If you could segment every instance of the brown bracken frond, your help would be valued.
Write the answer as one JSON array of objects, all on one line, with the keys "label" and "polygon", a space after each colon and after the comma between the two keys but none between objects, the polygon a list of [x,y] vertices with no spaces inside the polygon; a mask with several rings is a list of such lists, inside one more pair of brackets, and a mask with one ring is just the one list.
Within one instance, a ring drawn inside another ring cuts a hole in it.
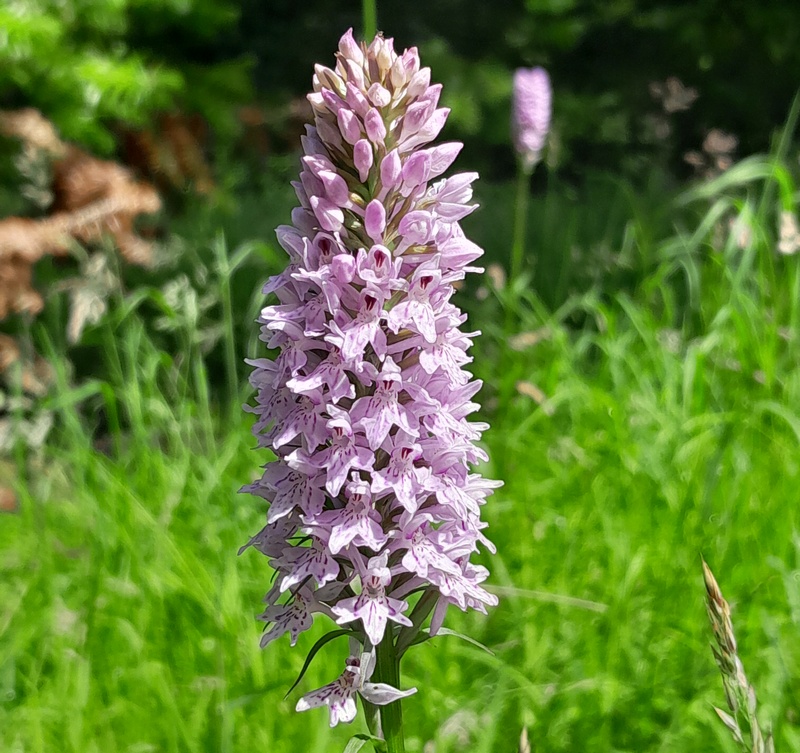
[{"label": "brown bracken frond", "polygon": [[22,141],[24,150],[36,150],[51,159],[53,176],[51,215],[38,219],[11,217],[0,220],[0,320],[12,313],[38,314],[43,306],[42,296],[32,287],[32,267],[41,257],[66,255],[73,240],[87,243],[98,241],[105,235],[110,235],[126,260],[137,265],[149,265],[152,257],[151,245],[134,233],[134,221],[139,214],[157,212],[161,205],[159,195],[151,185],[135,180],[130,171],[118,163],[98,159],[70,144],[61,141],[53,125],[35,109],[0,111],[0,134]]},{"label": "brown bracken frond", "polygon": [[205,156],[205,152],[209,139],[208,128],[201,116],[178,113],[168,113],[160,115],[152,129],[134,129],[127,127],[119,128],[126,163],[134,166],[162,187],[183,190],[190,186],[201,195],[213,192],[214,184],[210,168]]}]

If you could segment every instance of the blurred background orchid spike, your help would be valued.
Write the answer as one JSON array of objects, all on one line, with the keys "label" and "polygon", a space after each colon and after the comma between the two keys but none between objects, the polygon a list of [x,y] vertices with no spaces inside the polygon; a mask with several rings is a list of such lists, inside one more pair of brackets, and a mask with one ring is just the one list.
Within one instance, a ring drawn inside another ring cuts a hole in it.
[{"label": "blurred background orchid spike", "polygon": [[550,127],[552,106],[552,90],[549,76],[546,70],[540,67],[528,69],[519,69],[514,73],[513,88],[513,105],[512,128],[514,143],[518,156],[526,173],[530,173],[541,158],[541,153],[545,146]]}]

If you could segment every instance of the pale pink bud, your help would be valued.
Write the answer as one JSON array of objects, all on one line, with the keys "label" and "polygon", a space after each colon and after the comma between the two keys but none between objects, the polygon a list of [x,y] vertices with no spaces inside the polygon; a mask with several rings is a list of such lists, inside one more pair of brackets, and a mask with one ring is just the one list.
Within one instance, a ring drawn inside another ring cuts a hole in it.
[{"label": "pale pink bud", "polygon": [[418,101],[426,101],[431,103],[434,109],[435,109],[438,104],[442,89],[442,84],[435,84],[430,86],[429,86],[419,99]]},{"label": "pale pink bud", "polygon": [[364,88],[365,84],[365,79],[363,70],[360,65],[357,64],[350,60],[346,60],[344,64],[347,74],[348,81],[351,81],[354,85],[360,89]]},{"label": "pale pink bud", "polygon": [[342,108],[337,113],[337,119],[340,130],[344,138],[349,144],[354,145],[361,137],[361,128],[357,117],[352,110]]},{"label": "pale pink bud", "polygon": [[401,139],[407,139],[418,132],[426,121],[430,118],[434,111],[434,107],[431,102],[423,101],[411,104],[403,118],[401,135]]},{"label": "pale pink bud", "polygon": [[405,85],[408,80],[407,71],[402,57],[398,57],[393,64],[390,72],[389,79],[395,91],[396,91]]},{"label": "pale pink bud", "polygon": [[387,89],[377,82],[370,86],[367,93],[369,99],[375,107],[385,107],[391,100],[391,96]]},{"label": "pale pink bud", "polygon": [[343,177],[334,171],[325,170],[320,172],[318,176],[323,185],[328,199],[339,207],[343,207],[349,204],[349,190]]},{"label": "pale pink bud", "polygon": [[349,81],[346,87],[346,94],[345,98],[348,105],[354,110],[356,114],[362,118],[364,117],[370,108],[369,102],[360,90]]},{"label": "pale pink bud", "polygon": [[344,101],[333,91],[327,88],[323,88],[320,93],[326,107],[334,114],[338,113],[338,110],[346,106]]},{"label": "pale pink bud", "polygon": [[369,141],[362,139],[356,143],[353,150],[354,154],[353,157],[355,166],[359,174],[359,178],[363,183],[367,180],[374,158],[372,146]]},{"label": "pale pink bud", "polygon": [[316,196],[310,198],[311,207],[321,227],[325,230],[332,232],[338,232],[343,227],[344,215],[341,209],[326,199]]},{"label": "pale pink bud", "polygon": [[406,73],[407,80],[410,80],[420,69],[420,60],[417,47],[412,47],[404,51],[401,57]]},{"label": "pale pink bud", "polygon": [[343,57],[360,66],[364,64],[364,55],[359,45],[354,38],[352,27],[342,36],[339,42],[339,51]]},{"label": "pale pink bud", "polygon": [[309,207],[308,196],[318,194],[322,186],[321,182],[314,176],[307,171],[303,171],[300,176],[300,182],[294,181],[291,182],[300,203],[305,207]]},{"label": "pale pink bud", "polygon": [[430,68],[425,67],[419,70],[412,76],[407,89],[407,97],[412,100],[420,96],[427,90],[430,85],[430,77],[431,73]]},{"label": "pale pink bud", "polygon": [[303,165],[314,175],[317,176],[321,171],[335,169],[329,158],[327,152],[321,155],[307,155],[302,158]]},{"label": "pale pink bud", "polygon": [[329,68],[318,64],[315,67],[315,77],[320,83],[322,87],[330,89],[336,92],[342,96],[345,94],[345,83],[338,74]]},{"label": "pale pink bud", "polygon": [[341,150],[343,147],[343,141],[339,130],[326,120],[322,118],[317,118],[316,125],[318,134],[323,143],[330,148]]},{"label": "pale pink bud", "polygon": [[316,128],[306,124],[306,134],[301,137],[301,143],[304,153],[308,155],[326,155],[327,151],[324,145],[318,136]]},{"label": "pale pink bud", "polygon": [[431,164],[431,155],[421,151],[413,154],[408,158],[403,166],[402,173],[403,186],[400,193],[405,196],[409,195],[414,188],[428,180]]},{"label": "pale pink bud", "polygon": [[423,125],[416,134],[409,139],[404,141],[403,147],[406,151],[431,141],[437,137],[445,124],[450,112],[450,108],[438,108]]},{"label": "pale pink bud", "polygon": [[327,110],[321,93],[316,91],[306,95],[307,100],[316,114],[324,114]]},{"label": "pale pink bud", "polygon": [[383,44],[379,46],[376,56],[376,60],[379,70],[382,75],[389,71],[396,57],[393,47],[393,38],[390,38],[383,40]]},{"label": "pale pink bud", "polygon": [[380,167],[380,174],[382,187],[386,190],[390,190],[396,187],[400,179],[402,168],[401,160],[397,149],[394,149],[382,159]]},{"label": "pale pink bud", "polygon": [[384,43],[384,39],[379,33],[372,41],[367,48],[367,57],[372,60],[376,59]]},{"label": "pale pink bud", "polygon": [[374,143],[378,144],[382,144],[386,135],[386,128],[380,112],[373,107],[365,116],[364,123],[368,138]]},{"label": "pale pink bud", "polygon": [[386,210],[381,202],[376,199],[368,204],[365,211],[365,229],[370,238],[377,243],[382,241],[383,237],[383,232],[386,227]]}]

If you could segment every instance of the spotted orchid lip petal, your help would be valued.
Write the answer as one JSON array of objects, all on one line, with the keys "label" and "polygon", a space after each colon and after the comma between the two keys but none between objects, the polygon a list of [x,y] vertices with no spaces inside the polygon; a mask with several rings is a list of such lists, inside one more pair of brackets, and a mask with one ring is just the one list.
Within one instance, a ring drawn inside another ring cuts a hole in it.
[{"label": "spotted orchid lip petal", "polygon": [[375,664],[375,652],[364,652],[360,657],[352,656],[346,661],[345,668],[341,675],[334,681],[301,697],[296,704],[296,711],[300,712],[324,706],[328,706],[330,726],[334,727],[340,722],[352,722],[356,715],[356,705],[355,698],[359,693],[366,700],[376,705],[386,705],[415,694],[417,689],[413,688],[403,691],[385,683],[369,683]]},{"label": "spotted orchid lip petal", "polygon": [[434,629],[440,626],[449,605],[483,612],[497,601],[482,585],[489,573],[469,562],[480,546],[491,550],[480,516],[483,505],[498,483],[484,480],[471,468],[487,456],[477,443],[487,425],[467,420],[478,407],[472,399],[481,385],[466,369],[474,333],[460,330],[467,318],[453,302],[454,282],[462,280],[483,251],[465,237],[458,222],[477,207],[471,202],[475,172],[443,177],[463,147],[456,142],[433,144],[450,111],[438,106],[442,87],[433,83],[415,48],[397,54],[391,40],[378,37],[368,46],[357,43],[350,30],[340,40],[335,68],[316,66],[310,100],[314,119],[301,140],[304,154],[295,188],[300,205],[292,213],[292,224],[277,228],[278,241],[287,254],[287,269],[269,280],[264,289],[272,298],[259,314],[260,338],[275,355],[248,360],[255,397],[253,430],[259,446],[275,453],[259,479],[242,488],[269,503],[266,526],[245,544],[268,557],[277,575],[265,598],[263,646],[287,634],[293,646],[318,613],[345,627],[366,652],[348,659],[341,677],[299,699],[297,711],[327,706],[331,725],[354,720],[358,693],[374,704],[387,704],[416,692],[371,681],[374,650],[395,625],[410,626],[408,595],[422,589],[435,597]]}]

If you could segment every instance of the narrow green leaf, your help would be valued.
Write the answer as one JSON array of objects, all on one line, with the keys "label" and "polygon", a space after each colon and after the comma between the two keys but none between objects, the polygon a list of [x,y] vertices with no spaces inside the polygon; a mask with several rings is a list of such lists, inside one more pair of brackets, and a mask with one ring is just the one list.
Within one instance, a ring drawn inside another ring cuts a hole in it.
[{"label": "narrow green leaf", "polygon": [[446,635],[456,637],[480,649],[491,656],[495,656],[494,652],[486,646],[478,641],[468,636],[452,630],[443,627],[438,630],[437,635]]},{"label": "narrow green leaf", "polygon": [[295,689],[300,682],[314,658],[321,648],[329,642],[343,635],[349,634],[351,631],[343,629],[339,629],[331,632],[321,637],[314,645],[309,652],[302,668],[296,680],[286,693],[284,699],[289,696],[291,692]]},{"label": "narrow green leaf", "polygon": [[428,629],[421,630],[419,635],[415,638],[411,645],[423,642],[439,636],[450,636],[458,638],[480,649],[491,656],[495,656],[494,652],[486,646],[478,641],[464,634],[451,630],[447,628],[441,627],[435,636],[431,636]]},{"label": "narrow green leaf", "polygon": [[59,410],[72,407],[81,403],[90,397],[103,393],[105,384],[99,380],[91,380],[78,387],[64,391],[60,391],[51,397],[47,398],[42,401],[42,407],[46,410]]},{"label": "narrow green leaf", "polygon": [[782,419],[793,432],[800,443],[800,417],[794,413],[786,406],[778,402],[769,400],[757,401],[753,406],[753,411],[760,413],[769,413],[778,418]]},{"label": "narrow green leaf", "polygon": [[403,627],[400,631],[396,643],[396,652],[398,660],[410,646],[415,644],[422,624],[433,609],[439,596],[438,591],[432,590],[422,595],[409,616],[413,626],[407,627]]},{"label": "narrow green leaf", "polygon": [[376,753],[384,753],[386,749],[384,740],[376,736],[364,733],[359,733],[350,738],[343,753],[358,753],[367,742],[372,742]]},{"label": "narrow green leaf", "polygon": [[252,257],[259,257],[263,260],[268,260],[272,254],[270,247],[265,243],[261,241],[252,241],[241,244],[231,256],[229,262],[229,272],[233,273],[244,263]]}]

